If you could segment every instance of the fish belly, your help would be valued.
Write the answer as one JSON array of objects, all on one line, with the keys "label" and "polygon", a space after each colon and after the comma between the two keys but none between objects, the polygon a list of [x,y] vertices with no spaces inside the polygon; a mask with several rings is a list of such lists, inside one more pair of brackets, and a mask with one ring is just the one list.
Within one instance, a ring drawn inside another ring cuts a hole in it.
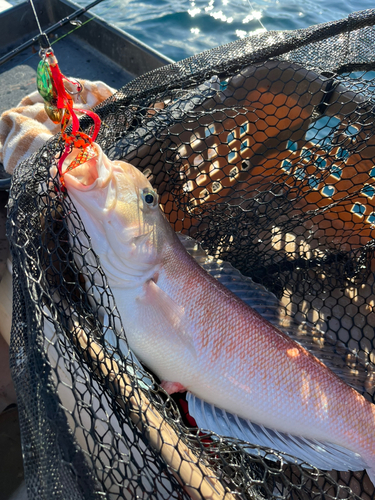
[{"label": "fish belly", "polygon": [[179,381],[184,387],[194,384],[196,379],[199,375],[196,364],[197,358],[188,337],[184,342],[185,326],[181,335],[176,335],[176,323],[179,317],[171,317],[160,309],[160,304],[149,301],[144,296],[143,287],[133,290],[128,290],[112,287],[113,292],[121,317],[129,347],[144,364],[162,381]]}]

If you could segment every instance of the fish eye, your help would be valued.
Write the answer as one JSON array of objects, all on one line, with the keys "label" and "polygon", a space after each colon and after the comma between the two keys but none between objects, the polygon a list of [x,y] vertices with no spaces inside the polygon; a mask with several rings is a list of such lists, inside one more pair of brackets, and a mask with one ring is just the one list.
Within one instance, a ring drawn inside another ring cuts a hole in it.
[{"label": "fish eye", "polygon": [[144,190],[143,188],[141,195],[144,202],[148,205],[152,207],[155,207],[158,203],[158,198],[157,193],[149,188],[145,188]]}]

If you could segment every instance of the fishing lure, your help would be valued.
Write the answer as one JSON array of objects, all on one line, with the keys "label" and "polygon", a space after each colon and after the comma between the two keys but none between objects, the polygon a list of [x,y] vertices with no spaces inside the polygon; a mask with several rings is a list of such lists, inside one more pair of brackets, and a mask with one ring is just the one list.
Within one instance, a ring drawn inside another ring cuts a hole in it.
[{"label": "fishing lure", "polygon": [[[41,48],[40,53],[42,59],[39,63],[37,70],[37,88],[44,101],[44,108],[49,118],[56,124],[61,123],[61,137],[65,144],[65,149],[58,162],[58,168],[62,185],[64,186],[64,176],[66,172],[62,173],[62,164],[72,149],[77,148],[80,152],[65,171],[68,171],[96,156],[96,150],[91,146],[98,134],[101,125],[101,121],[98,115],[92,111],[78,108],[74,108],[73,100],[72,96],[81,93],[83,89],[82,83],[69,79],[61,73],[57,59],[50,45],[48,48]],[[80,126],[77,113],[87,114],[94,121],[94,128],[91,135],[79,130]],[[74,90],[69,90],[67,85],[71,85]],[[71,128],[68,127],[71,122]]]}]

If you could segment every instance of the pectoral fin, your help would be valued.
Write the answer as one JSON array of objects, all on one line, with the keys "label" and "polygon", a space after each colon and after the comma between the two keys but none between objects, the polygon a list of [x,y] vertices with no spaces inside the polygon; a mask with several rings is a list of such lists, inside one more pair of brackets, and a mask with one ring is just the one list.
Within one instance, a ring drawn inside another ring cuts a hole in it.
[{"label": "pectoral fin", "polygon": [[171,340],[175,341],[177,339],[184,344],[184,345],[194,357],[196,357],[196,353],[193,341],[188,334],[187,322],[184,307],[178,304],[152,280],[149,280],[144,287],[144,295],[139,300],[144,301],[147,306],[153,307],[157,316],[162,318],[162,319],[165,324],[165,334],[169,335],[173,337]]}]

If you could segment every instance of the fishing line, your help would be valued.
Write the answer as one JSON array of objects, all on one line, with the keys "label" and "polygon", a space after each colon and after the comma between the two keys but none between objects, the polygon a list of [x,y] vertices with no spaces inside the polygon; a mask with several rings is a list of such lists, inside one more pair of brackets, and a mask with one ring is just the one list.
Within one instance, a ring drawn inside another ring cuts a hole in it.
[{"label": "fishing line", "polygon": [[[71,34],[91,21],[95,19],[95,17],[91,17],[79,25],[74,27],[72,30],[64,34],[52,42],[50,42],[51,47],[52,46],[67,36]],[[38,52],[34,52],[36,53],[32,54],[21,61],[17,64],[21,65],[28,61],[37,55],[38,55]]]},{"label": "fishing line", "polygon": [[51,46],[55,44],[67,36],[71,34],[85,25],[96,18],[92,17],[81,23],[80,24],[75,26],[72,30],[64,34],[52,42],[51,41]]},{"label": "fishing line", "polygon": [[[268,31],[266,27],[263,24],[260,19],[261,18],[257,19],[262,28],[266,31]],[[255,12],[255,10],[250,0],[247,0],[249,5],[253,12]]]},{"label": "fishing line", "polygon": [[44,35],[43,34],[39,20],[37,15],[33,1],[34,0],[29,0],[33,11],[40,34],[40,35]]}]

